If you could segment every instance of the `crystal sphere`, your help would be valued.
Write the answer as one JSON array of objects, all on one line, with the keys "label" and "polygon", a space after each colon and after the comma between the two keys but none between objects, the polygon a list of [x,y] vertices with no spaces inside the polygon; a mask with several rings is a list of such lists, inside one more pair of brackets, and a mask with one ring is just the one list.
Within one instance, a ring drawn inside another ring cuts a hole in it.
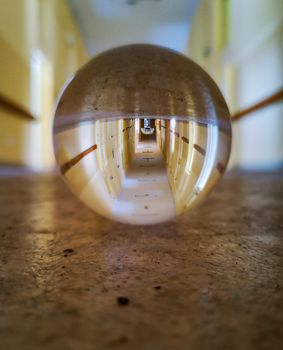
[{"label": "crystal sphere", "polygon": [[63,92],[56,108],[53,130],[55,155],[60,171],[70,188],[79,199],[99,214],[107,218],[125,223],[143,225],[160,223],[172,219],[198,205],[208,194],[218,181],[225,170],[230,153],[231,139],[231,122],[228,108],[222,95],[214,82],[206,72],[195,63],[183,55],[166,48],[150,45],[137,44],[115,48],[96,56],[78,71]]}]

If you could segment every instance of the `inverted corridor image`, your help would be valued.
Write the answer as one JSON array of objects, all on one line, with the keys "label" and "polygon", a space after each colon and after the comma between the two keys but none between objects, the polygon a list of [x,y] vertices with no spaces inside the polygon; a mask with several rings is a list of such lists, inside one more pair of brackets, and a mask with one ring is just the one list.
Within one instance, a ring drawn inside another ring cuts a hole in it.
[{"label": "inverted corridor image", "polygon": [[208,193],[225,169],[226,163],[226,146],[230,141],[230,135],[216,125],[173,118],[169,119],[141,118],[122,118],[120,119],[89,121],[69,126],[55,132],[55,143],[56,157],[62,174],[73,191],[80,199],[102,216],[122,222],[132,224],[155,224],[169,220],[195,206]]}]

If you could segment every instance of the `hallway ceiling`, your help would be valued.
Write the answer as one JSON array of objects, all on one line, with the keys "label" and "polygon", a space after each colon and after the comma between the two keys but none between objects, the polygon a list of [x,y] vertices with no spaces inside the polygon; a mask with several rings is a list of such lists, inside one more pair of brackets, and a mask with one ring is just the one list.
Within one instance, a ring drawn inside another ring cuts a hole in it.
[{"label": "hallway ceiling", "polygon": [[87,47],[89,54],[93,55],[112,47],[132,43],[150,43],[165,46],[183,52],[187,51],[191,20],[196,10],[199,0],[69,0],[72,12],[78,23]]}]

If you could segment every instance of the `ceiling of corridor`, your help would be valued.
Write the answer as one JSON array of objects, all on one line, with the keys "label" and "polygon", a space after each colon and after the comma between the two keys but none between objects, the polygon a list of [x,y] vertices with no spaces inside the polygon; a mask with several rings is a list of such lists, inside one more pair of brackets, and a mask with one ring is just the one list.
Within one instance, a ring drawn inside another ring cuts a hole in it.
[{"label": "ceiling of corridor", "polygon": [[69,0],[72,12],[79,24],[80,29],[87,46],[89,53],[92,55],[115,46],[132,43],[150,43],[165,46],[181,52],[185,52],[188,46],[191,19],[196,11],[199,0]]}]

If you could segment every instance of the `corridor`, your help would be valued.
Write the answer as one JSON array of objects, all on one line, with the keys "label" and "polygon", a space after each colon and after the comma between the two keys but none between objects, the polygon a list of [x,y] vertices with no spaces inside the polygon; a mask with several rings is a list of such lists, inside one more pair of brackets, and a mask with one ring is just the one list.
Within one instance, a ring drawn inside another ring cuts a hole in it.
[{"label": "corridor", "polygon": [[283,0],[0,0],[0,7],[0,296],[0,350],[283,350],[283,336]]},{"label": "corridor", "polygon": [[174,201],[170,187],[165,162],[156,142],[150,141],[144,141],[139,144],[121,187],[121,191],[118,197],[115,205],[113,209],[113,218],[115,218],[131,224],[151,224],[173,219],[176,215]]}]

